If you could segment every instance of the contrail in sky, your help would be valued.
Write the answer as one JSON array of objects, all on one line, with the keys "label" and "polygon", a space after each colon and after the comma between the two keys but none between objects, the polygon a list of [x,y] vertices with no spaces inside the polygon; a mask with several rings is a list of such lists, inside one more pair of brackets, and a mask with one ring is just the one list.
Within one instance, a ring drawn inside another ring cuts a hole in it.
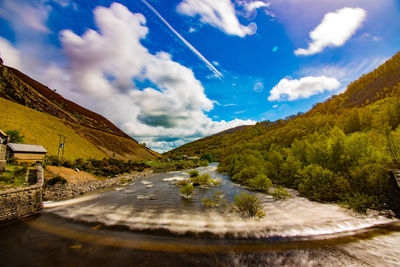
[{"label": "contrail in sky", "polygon": [[182,36],[164,19],[158,11],[145,0],[141,0],[148,8],[152,10],[155,15],[176,35],[198,58],[204,62],[207,67],[208,68],[219,78],[223,77],[222,73],[219,72],[213,65],[194,47]]}]

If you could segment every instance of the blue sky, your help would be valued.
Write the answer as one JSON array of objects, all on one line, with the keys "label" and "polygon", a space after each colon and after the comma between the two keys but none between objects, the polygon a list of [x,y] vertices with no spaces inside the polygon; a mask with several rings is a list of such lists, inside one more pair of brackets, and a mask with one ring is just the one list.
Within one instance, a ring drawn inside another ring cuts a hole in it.
[{"label": "blue sky", "polygon": [[309,110],[313,105],[345,90],[347,84],[373,69],[399,51],[400,37],[400,3],[395,0],[318,0],[154,0],[111,1],[47,0],[0,0],[0,52],[5,64],[18,68],[70,99],[105,116],[130,135],[158,151],[165,151],[182,144],[229,128],[262,120],[274,120]]}]

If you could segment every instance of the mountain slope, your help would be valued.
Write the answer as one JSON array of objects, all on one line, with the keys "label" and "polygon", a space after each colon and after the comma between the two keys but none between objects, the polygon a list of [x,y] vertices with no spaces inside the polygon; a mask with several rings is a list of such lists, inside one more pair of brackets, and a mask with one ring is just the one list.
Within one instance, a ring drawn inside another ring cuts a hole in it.
[{"label": "mountain slope", "polygon": [[[96,158],[111,157],[136,160],[158,158],[157,153],[140,145],[137,141],[127,135],[104,117],[64,98],[52,90],[17,70],[0,64],[0,91],[2,116],[8,118],[0,120],[0,126],[3,130],[10,129],[19,129],[26,137],[26,142],[43,145],[51,154],[55,155],[58,144],[59,134],[67,135],[67,142],[66,149],[70,145],[70,151],[66,152],[66,158],[70,159],[90,157]],[[71,147],[75,147],[74,152]],[[48,137],[43,138],[44,134]]]}]

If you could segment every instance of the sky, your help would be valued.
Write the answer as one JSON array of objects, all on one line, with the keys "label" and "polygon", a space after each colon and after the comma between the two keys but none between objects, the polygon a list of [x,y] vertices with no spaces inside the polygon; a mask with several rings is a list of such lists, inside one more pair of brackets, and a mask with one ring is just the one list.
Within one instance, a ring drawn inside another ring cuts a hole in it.
[{"label": "sky", "polygon": [[263,120],[275,120],[309,110],[313,105],[345,90],[348,84],[377,67],[400,50],[400,1],[395,0],[166,0],[86,1],[82,0],[0,0],[0,53],[5,65],[15,67],[69,99],[104,116],[138,141],[159,152],[164,152],[188,142],[240,125],[250,125]]}]

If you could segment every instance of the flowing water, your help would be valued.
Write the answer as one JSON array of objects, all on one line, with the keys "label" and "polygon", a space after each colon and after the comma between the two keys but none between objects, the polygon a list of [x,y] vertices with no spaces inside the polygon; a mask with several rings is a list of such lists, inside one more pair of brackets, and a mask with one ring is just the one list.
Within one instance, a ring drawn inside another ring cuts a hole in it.
[{"label": "flowing water", "polygon": [[230,211],[226,206],[207,208],[202,205],[202,198],[211,198],[216,191],[221,191],[227,203],[232,203],[234,196],[248,190],[231,182],[228,176],[217,174],[215,163],[207,167],[198,168],[201,174],[207,173],[221,182],[221,186],[205,188],[195,187],[192,199],[184,201],[175,182],[189,177],[185,171],[156,174],[152,177],[136,179],[132,184],[110,191],[65,201],[46,203],[42,215],[18,221],[0,225],[0,258],[8,260],[10,265],[82,265],[86,266],[105,265],[150,265],[161,266],[206,265],[235,266],[254,265],[297,266],[400,266],[400,222],[396,219],[391,219],[379,214],[357,215],[334,204],[321,204],[299,197],[295,191],[289,191],[293,196],[286,200],[274,200],[271,196],[259,194],[266,216],[261,219],[245,219]]}]

